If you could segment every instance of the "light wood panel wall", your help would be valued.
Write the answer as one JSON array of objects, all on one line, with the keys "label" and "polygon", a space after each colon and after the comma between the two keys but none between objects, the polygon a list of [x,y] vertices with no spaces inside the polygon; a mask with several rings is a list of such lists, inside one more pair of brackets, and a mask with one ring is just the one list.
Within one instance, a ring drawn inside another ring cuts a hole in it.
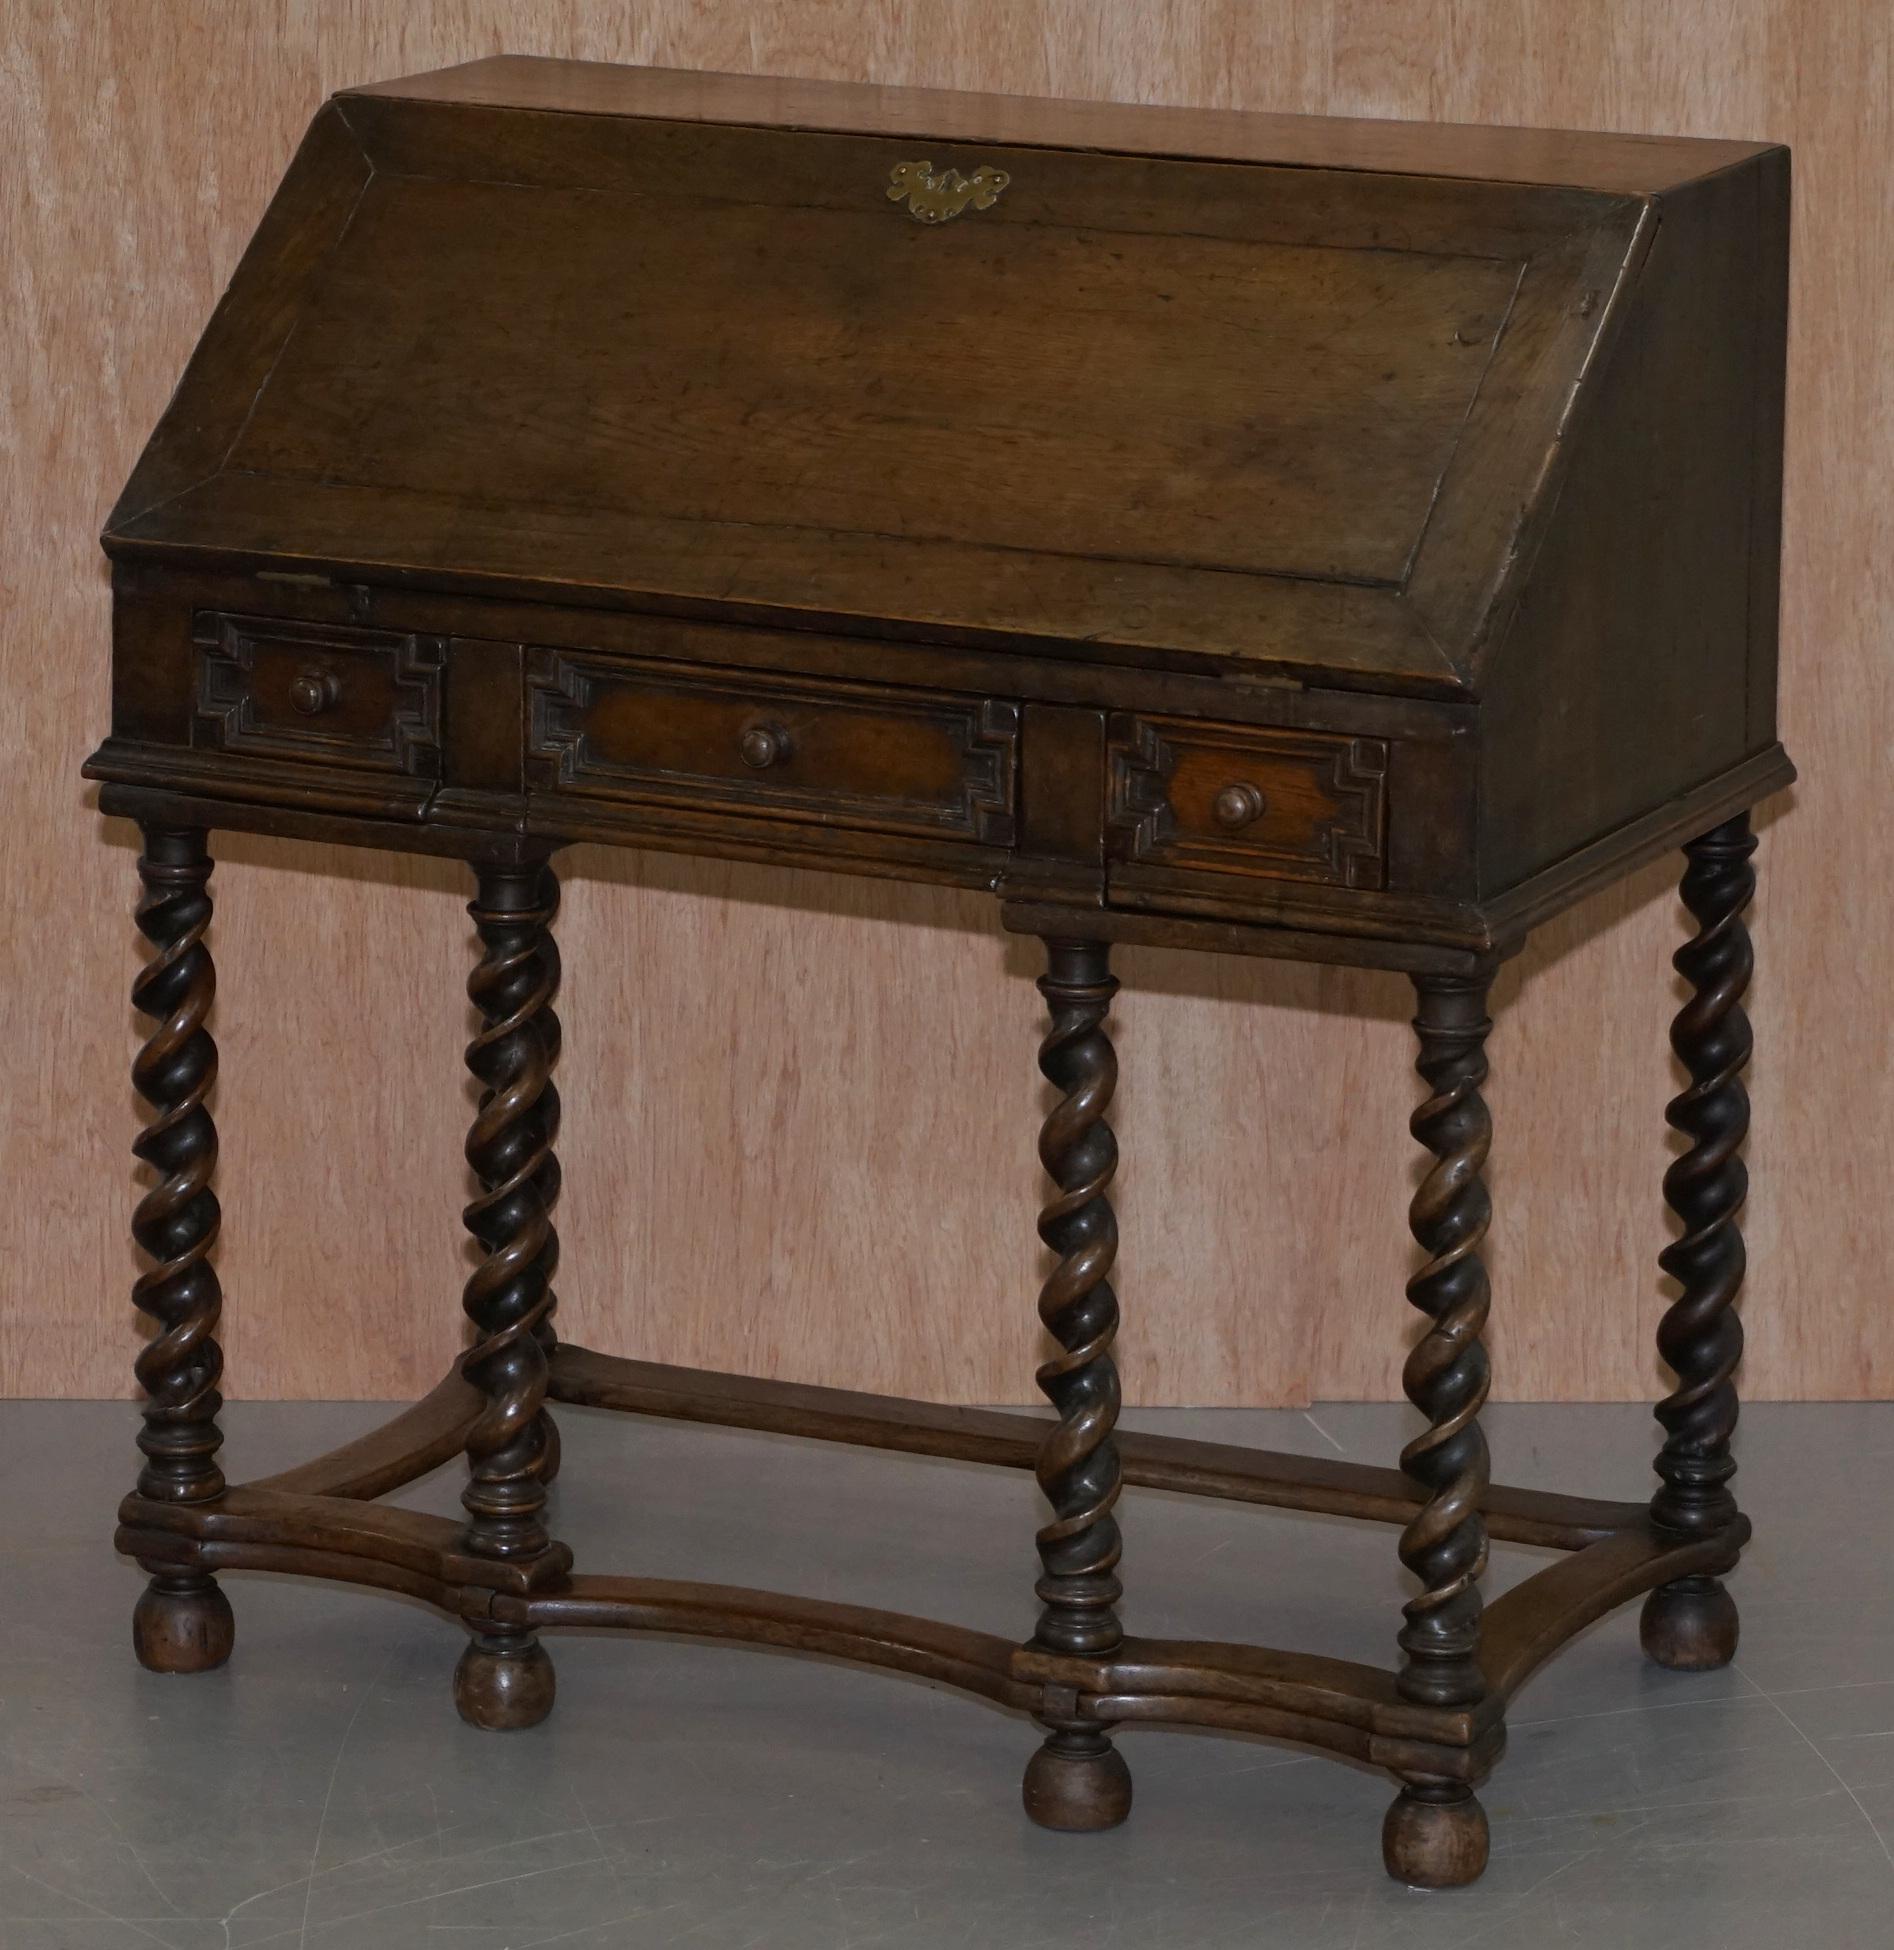
[{"label": "light wood panel wall", "polygon": [[[1864,1396],[1894,1392],[1894,1311],[1884,1299],[1894,1221],[1894,1092],[1889,1089],[1889,624],[1894,621],[1894,221],[1889,9],[1852,0],[1328,0],[882,0],[664,0],[607,7],[594,0],[14,0],[0,23],[4,349],[4,792],[5,1228],[0,1384],[13,1394],[121,1394],[137,1339],[129,1289],[132,834],[91,814],[76,768],[106,720],[106,579],[92,538],[308,117],[331,88],[502,50],[1179,103],[1786,138],[1797,146],[1797,240],[1784,711],[1806,782],[1764,836],[1748,1385],[1752,1396]],[[563,1321],[571,1336],[630,1353],[971,1400],[1031,1396],[1038,1006],[1027,956],[978,897],[590,850],[569,857]],[[233,839],[217,877],[229,1387],[239,1395],[405,1396],[430,1381],[457,1342],[467,885],[452,866]],[[1406,987],[1398,979],[1131,951],[1122,955],[1124,1356],[1129,1394],[1143,1402],[1272,1403],[1398,1394],[1411,1158]],[[1525,1398],[1641,1398],[1654,1388],[1671,951],[1680,913],[1658,869],[1549,930],[1507,980],[1495,1043],[1497,1364],[1500,1392]]]}]

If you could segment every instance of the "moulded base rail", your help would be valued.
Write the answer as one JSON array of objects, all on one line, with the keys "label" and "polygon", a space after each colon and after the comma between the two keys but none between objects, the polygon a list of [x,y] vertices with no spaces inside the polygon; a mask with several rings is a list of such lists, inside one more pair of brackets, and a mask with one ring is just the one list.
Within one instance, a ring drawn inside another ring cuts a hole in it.
[{"label": "moulded base rail", "polygon": [[[121,1507],[117,1545],[159,1576],[260,1569],[336,1579],[419,1597],[479,1631],[586,1626],[683,1635],[814,1653],[936,1680],[1035,1715],[1107,1725],[1187,1725],[1269,1736],[1439,1782],[1478,1784],[1503,1748],[1505,1704],[1532,1672],[1578,1632],[1624,1602],[1679,1579],[1727,1569],[1750,1532],[1743,1518],[1713,1536],[1684,1540],[1656,1531],[1644,1506],[1492,1486],[1481,1503],[1491,1536],[1569,1553],[1492,1602],[1485,1612],[1482,1659],[1487,1695],[1474,1707],[1431,1707],[1400,1697],[1393,1672],[1346,1660],[1231,1643],[1127,1638],[1106,1657],[1058,1656],[984,1632],[901,1614],[726,1585],[575,1573],[562,1545],[523,1565],[468,1554],[460,1523],[374,1502],[457,1455],[484,1402],[456,1367],[429,1395],[377,1431],[312,1461],[199,1504],[167,1504],[132,1494]],[[1012,1467],[1032,1467],[1047,1424],[1040,1418],[657,1365],[560,1345],[549,1357],[553,1401]],[[1127,1483],[1240,1502],[1398,1524],[1412,1516],[1422,1495],[1396,1470],[1162,1436],[1122,1432],[1115,1438]]]}]

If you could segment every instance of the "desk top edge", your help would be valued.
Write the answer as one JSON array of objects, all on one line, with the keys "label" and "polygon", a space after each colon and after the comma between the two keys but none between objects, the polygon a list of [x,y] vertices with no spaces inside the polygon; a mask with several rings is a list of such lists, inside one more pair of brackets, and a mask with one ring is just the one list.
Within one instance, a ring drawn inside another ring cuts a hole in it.
[{"label": "desk top edge", "polygon": [[1765,155],[1783,146],[1769,142],[1338,117],[1029,96],[499,55],[432,71],[339,90],[341,103],[358,96],[574,114],[802,127],[836,133],[883,134],[1037,147],[1085,149],[1225,161],[1502,181],[1648,197]]}]

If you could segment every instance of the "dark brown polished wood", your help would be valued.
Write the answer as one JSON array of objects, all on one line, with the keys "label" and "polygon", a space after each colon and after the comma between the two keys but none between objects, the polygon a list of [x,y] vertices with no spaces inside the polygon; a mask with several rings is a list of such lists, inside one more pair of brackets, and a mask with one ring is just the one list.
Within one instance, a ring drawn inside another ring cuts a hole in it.
[{"label": "dark brown polished wood", "polygon": [[[1040,1050],[1040,1070],[1061,1095],[1044,1120],[1039,1156],[1055,1188],[1040,1217],[1039,1236],[1056,1259],[1039,1296],[1039,1317],[1060,1350],[1038,1370],[1038,1383],[1059,1417],[1042,1441],[1034,1472],[1053,1514],[1036,1538],[1044,1573],[1035,1587],[1043,1608],[1031,1645],[1049,1653],[1097,1657],[1122,1645],[1119,1525],[1114,1513],[1124,1482],[1114,1435],[1121,1389],[1112,1353],[1120,1312],[1110,1277],[1117,1250],[1117,1225],[1108,1194],[1117,1166],[1117,1143],[1106,1116],[1117,1079],[1116,1055],[1103,1024],[1118,983],[1109,970],[1108,943],[1053,938],[1046,943],[1047,973],[1038,980],[1052,1019]],[[1023,1792],[1027,1812],[1042,1826],[1072,1830],[1112,1827],[1129,1814],[1130,1772],[1103,1727],[1079,1715],[1076,1692],[1068,1703],[1048,1700],[1039,1717],[1048,1737],[1028,1766]]]},{"label": "dark brown polished wood", "polygon": [[[133,1066],[133,1085],[154,1111],[133,1147],[138,1158],[158,1175],[133,1214],[133,1236],[148,1264],[135,1283],[133,1301],[160,1329],[139,1354],[135,1374],[146,1396],[139,1446],[147,1459],[137,1483],[139,1497],[161,1503],[198,1504],[219,1499],[227,1485],[216,1460],[222,1439],[217,1423],[222,1355],[216,1336],[222,1293],[211,1257],[221,1220],[212,1181],[218,1139],[207,1101],[216,1076],[217,1050],[206,1027],[216,980],[205,938],[211,915],[211,864],[202,830],[151,826],[144,831],[137,926],[156,951],[134,981],[132,1001],[155,1025]],[[234,1615],[216,1580],[194,1569],[181,1572],[147,1563],[153,1575],[134,1615],[134,1641],[141,1663],[157,1671],[197,1671],[216,1667],[228,1657],[234,1640]]]},{"label": "dark brown polished wood", "polygon": [[[1657,1662],[1699,1668],[1734,1653],[1729,1575],[1749,1530],[1731,1495],[1753,806],[1792,779],[1774,715],[1788,159],[1769,146],[1121,109],[504,59],[345,93],[322,109],[106,528],[115,597],[112,729],[88,765],[105,812],[141,822],[143,1162],[145,1464],[117,1537],[148,1574],[134,1643],[153,1670],[202,1671],[231,1652],[225,1569],[324,1576],[419,1597],[467,1629],[454,1699],[477,1726],[529,1727],[555,1699],[544,1630],[606,1627],[816,1652],[952,1684],[1038,1721],[1023,1800],[1044,1826],[1108,1828],[1131,1808],[1117,1731],[1153,1724],[1267,1735],[1384,1768],[1400,1786],[1382,1837],[1389,1871],[1427,1887],[1471,1881],[1488,1850],[1477,1789],[1502,1752],[1508,1701],[1571,1636],[1635,1598]],[[583,840],[981,888],[1045,948],[1045,1415],[973,1410],[633,1362],[560,1343],[555,1328],[559,1021],[555,854]],[[258,1483],[227,1485],[218,1466],[210,828],[454,855],[475,872],[468,1345],[436,1390],[376,1433]],[[1422,1080],[1408,1393],[1426,1423],[1391,1469],[1117,1431],[1111,945],[1125,942],[1361,965],[1412,979]],[[1496,969],[1540,921],[1678,845],[1687,856],[1676,1159],[1660,1486],[1649,1507],[1491,1485],[1485,1441],[1486,1005]],[[1034,1470],[1045,1494],[1035,1622],[1018,1642],[931,1620],[733,1587],[580,1572],[549,1520],[560,1402]],[[1411,1586],[1390,1670],[1303,1652],[1127,1635],[1119,1524],[1126,1489],[1155,1488],[1396,1525]],[[468,1459],[462,1522],[376,1500],[459,1453]],[[1483,1610],[1488,1538],[1560,1553]]]},{"label": "dark brown polished wood", "polygon": [[[1678,1376],[1678,1387],[1656,1409],[1667,1436],[1655,1464],[1662,1482],[1652,1501],[1652,1522],[1669,1531],[1700,1536],[1726,1530],[1737,1518],[1730,1445],[1739,1413],[1734,1376],[1744,1346],[1741,1322],[1733,1307],[1745,1272],[1745,1249],[1737,1220],[1747,1193],[1747,1171],[1740,1154],[1750,1115],[1742,1074],[1752,1053],[1750,1026],[1741,1004],[1754,964],[1743,916],[1754,894],[1754,838],[1744,814],[1689,843],[1681,896],[1700,928],[1674,959],[1693,991],[1672,1025],[1672,1047],[1692,1079],[1668,1108],[1668,1120],[1690,1143],[1666,1174],[1663,1193],[1685,1229],[1661,1257],[1662,1268],[1682,1289],[1659,1326],[1658,1351]],[[1641,1621],[1643,1647],[1657,1663],[1686,1671],[1728,1665],[1738,1646],[1736,1605],[1717,1577],[1699,1576],[1659,1588],[1646,1602]]]},{"label": "dark brown polished wood", "polygon": [[[554,870],[541,858],[481,868],[478,895],[469,908],[484,950],[467,988],[482,1024],[466,1055],[482,1092],[465,1155],[480,1188],[464,1219],[484,1257],[466,1281],[463,1306],[476,1336],[460,1372],[484,1397],[482,1412],[466,1432],[465,1548],[477,1556],[525,1563],[556,1577],[571,1567],[571,1553],[551,1540],[542,1519],[557,1451],[546,1403],[558,1241],[552,1218],[561,1183],[556,1153],[560,1101],[551,1075],[559,1053],[560,1027],[553,1005],[561,971],[550,928],[559,894]],[[479,1727],[508,1728],[537,1724],[553,1706],[553,1664],[532,1633],[488,1624],[477,1628],[455,1674],[455,1698],[462,1716]]]},{"label": "dark brown polished wood", "polygon": [[[1481,1176],[1491,1141],[1491,1121],[1484,1102],[1487,980],[1481,977],[1416,976],[1419,1069],[1431,1092],[1410,1120],[1413,1134],[1434,1156],[1410,1206],[1410,1228],[1427,1258],[1408,1283],[1407,1296],[1430,1322],[1404,1364],[1404,1390],[1430,1425],[1403,1450],[1402,1466],[1426,1497],[1403,1530],[1399,1554],[1420,1587],[1405,1607],[1397,1687],[1404,1698],[1441,1706],[1478,1704],[1487,1694],[1480,1658],[1482,1603],[1478,1582],[1487,1562],[1487,1536],[1482,1510],[1490,1478],[1487,1444],[1478,1420],[1490,1384],[1482,1337],[1491,1298],[1481,1251],[1491,1204]],[[1487,1819],[1465,1782],[1408,1776],[1383,1829],[1389,1871],[1414,1886],[1445,1886],[1473,1880],[1486,1864]]]}]

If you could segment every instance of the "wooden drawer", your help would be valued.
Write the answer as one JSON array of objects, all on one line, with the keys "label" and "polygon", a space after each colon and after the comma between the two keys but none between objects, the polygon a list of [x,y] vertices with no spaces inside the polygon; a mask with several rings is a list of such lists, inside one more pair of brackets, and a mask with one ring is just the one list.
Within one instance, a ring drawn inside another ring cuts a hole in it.
[{"label": "wooden drawer", "polygon": [[1017,706],[1007,701],[784,677],[775,674],[670,663],[633,663],[557,649],[535,648],[529,653],[530,753],[538,785],[621,802],[793,819],[891,834],[937,836],[1007,847],[1015,841]]},{"label": "wooden drawer", "polygon": [[1386,835],[1385,781],[1387,749],[1384,741],[1115,712],[1107,729],[1108,807],[1112,859],[1122,866],[1280,879],[1377,890],[1385,885]]},{"label": "wooden drawer", "polygon": [[196,706],[191,739],[194,748],[430,779],[441,775],[441,674],[447,648],[443,638],[321,623],[206,612],[196,618]]}]

